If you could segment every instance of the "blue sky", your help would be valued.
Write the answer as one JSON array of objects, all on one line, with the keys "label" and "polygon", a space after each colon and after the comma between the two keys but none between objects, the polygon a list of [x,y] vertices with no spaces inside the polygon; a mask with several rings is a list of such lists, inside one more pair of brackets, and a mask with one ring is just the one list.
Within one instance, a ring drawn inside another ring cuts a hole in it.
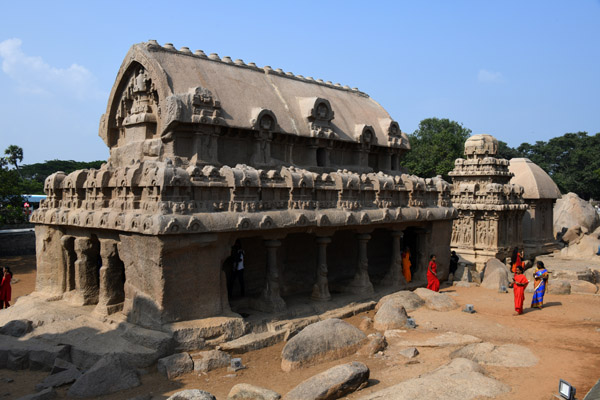
[{"label": "blue sky", "polygon": [[567,132],[586,131],[592,134],[600,132],[600,0],[557,1],[302,1],[188,1],[53,1],[2,2],[0,20],[0,151],[12,143],[24,147],[24,164],[53,159],[71,159],[85,161],[108,158],[107,148],[97,135],[99,121],[121,62],[132,44],[152,39],[226,56],[355,87],[369,94],[387,110],[405,132],[412,133],[422,119],[434,117],[454,119],[475,133],[489,133],[513,146],[557,137]]}]

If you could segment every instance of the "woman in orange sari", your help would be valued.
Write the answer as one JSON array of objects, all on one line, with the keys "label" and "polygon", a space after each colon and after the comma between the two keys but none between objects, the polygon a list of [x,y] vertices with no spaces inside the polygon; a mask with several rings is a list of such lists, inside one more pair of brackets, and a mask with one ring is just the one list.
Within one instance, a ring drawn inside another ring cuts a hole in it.
[{"label": "woman in orange sari", "polygon": [[516,268],[516,272],[514,278],[514,285],[513,289],[514,291],[515,315],[521,315],[523,312],[524,295],[525,289],[529,282],[523,274],[523,270],[520,266]]},{"label": "woman in orange sari", "polygon": [[407,283],[411,282],[412,277],[411,276],[411,271],[410,250],[407,246],[405,250],[402,254],[402,257],[403,275]]},{"label": "woman in orange sari", "polygon": [[430,261],[428,266],[427,275],[427,289],[437,292],[439,292],[440,283],[437,277],[437,271],[436,256],[431,254]]}]

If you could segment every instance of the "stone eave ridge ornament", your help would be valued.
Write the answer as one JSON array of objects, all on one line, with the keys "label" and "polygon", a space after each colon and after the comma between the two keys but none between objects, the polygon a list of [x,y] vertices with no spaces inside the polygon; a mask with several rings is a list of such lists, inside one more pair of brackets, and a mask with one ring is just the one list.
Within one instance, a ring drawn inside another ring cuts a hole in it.
[{"label": "stone eave ridge ornament", "polygon": [[361,91],[356,87],[351,88],[347,85],[343,85],[329,81],[326,82],[321,79],[316,80],[311,77],[305,77],[302,75],[296,75],[291,72],[284,72],[281,68],[273,69],[269,66],[261,68],[254,63],[246,63],[240,59],[233,60],[227,56],[220,58],[217,53],[212,53],[208,56],[201,50],[196,50],[193,54],[188,47],[183,47],[178,50],[174,47],[172,43],[166,43],[163,47],[155,40],[150,40],[142,44],[150,51],[162,51],[179,54],[185,56],[217,62],[235,67],[248,69],[267,74],[276,75],[286,78],[314,84],[340,90],[354,93],[364,97],[369,97],[369,95]]},{"label": "stone eave ridge ornament", "polygon": [[[48,197],[31,217],[32,223],[106,229],[155,235],[262,229],[280,229],[298,226],[319,226],[325,221],[332,226],[356,225],[397,221],[452,219],[456,213],[450,202],[450,186],[438,178],[424,179],[409,175],[392,176],[381,173],[360,174],[344,170],[321,174],[295,167],[283,167],[276,169],[258,169],[245,165],[216,167],[207,165],[201,170],[195,166],[185,169],[174,166],[171,162],[146,162],[115,168],[105,164],[101,170],[82,170],[66,175],[60,171],[51,175],[45,180],[45,190]],[[200,191],[204,193],[200,198],[194,196]],[[225,197],[217,193],[229,193]],[[98,187],[98,180],[104,183]]]}]

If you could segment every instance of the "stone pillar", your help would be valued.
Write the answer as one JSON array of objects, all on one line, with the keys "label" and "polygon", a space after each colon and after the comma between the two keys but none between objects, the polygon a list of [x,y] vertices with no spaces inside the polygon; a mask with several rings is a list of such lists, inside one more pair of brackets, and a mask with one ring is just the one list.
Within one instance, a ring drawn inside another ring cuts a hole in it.
[{"label": "stone pillar", "polygon": [[98,300],[99,287],[98,284],[98,251],[99,253],[98,243],[87,237],[77,237],[74,242],[74,249],[77,255],[77,259],[75,262],[75,285],[77,294],[75,302],[81,305],[97,304]]},{"label": "stone pillar", "polygon": [[265,240],[265,245],[267,249],[267,277],[265,287],[260,297],[253,302],[253,307],[264,312],[279,312],[285,310],[286,306],[284,301],[280,295],[280,286],[277,262],[277,249],[281,246],[281,242],[277,240]]},{"label": "stone pillar", "polygon": [[318,246],[317,275],[317,279],[312,291],[311,299],[319,301],[327,301],[331,299],[331,296],[328,287],[328,269],[326,256],[327,252],[327,245],[332,242],[330,237],[317,237],[316,242]]},{"label": "stone pillar", "polygon": [[267,131],[262,131],[255,134],[254,137],[254,151],[251,157],[251,165],[269,165],[271,162],[271,139],[272,135]]},{"label": "stone pillar", "polygon": [[388,170],[392,170],[393,169],[392,160],[392,156],[393,152],[390,148],[379,158],[383,161],[382,162],[383,165],[380,165],[380,169]]},{"label": "stone pillar", "polygon": [[63,248],[64,256],[64,285],[63,289],[65,293],[76,289],[75,280],[75,264],[77,257],[74,247],[75,237],[68,235],[66,235],[61,238],[61,244]]},{"label": "stone pillar", "polygon": [[370,234],[357,234],[358,244],[358,260],[357,271],[352,281],[349,285],[347,289],[350,292],[358,294],[371,294],[374,290],[369,278],[368,269],[367,244],[371,237]]},{"label": "stone pillar", "polygon": [[403,272],[401,249],[401,240],[403,237],[403,231],[391,231],[392,241],[392,258],[390,268],[382,282],[382,284],[386,286],[401,287],[406,285],[406,281],[404,277]]},{"label": "stone pillar", "polygon": [[118,255],[117,241],[109,239],[104,239],[100,241],[100,253],[102,261],[102,266],[99,272],[99,297],[98,304],[94,311],[103,315],[109,315],[122,310],[124,299],[124,266]]}]

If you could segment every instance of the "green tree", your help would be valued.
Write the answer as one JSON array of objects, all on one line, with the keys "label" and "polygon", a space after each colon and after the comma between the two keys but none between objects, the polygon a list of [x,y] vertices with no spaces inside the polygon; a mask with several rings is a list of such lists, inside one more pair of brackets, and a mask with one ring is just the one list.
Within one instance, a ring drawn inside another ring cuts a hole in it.
[{"label": "green tree", "polygon": [[20,194],[20,187],[21,179],[15,169],[9,169],[8,166],[9,162],[8,157],[0,157],[0,225],[15,224],[27,222],[22,208],[24,199]]},{"label": "green tree", "polygon": [[42,163],[26,164],[21,166],[21,171],[23,178],[22,186],[23,188],[23,193],[30,194],[44,194],[43,187],[46,177],[55,172],[62,171],[67,174],[80,169],[99,169],[104,161],[81,162],[70,160],[49,160]]},{"label": "green tree", "polygon": [[562,193],[573,192],[585,199],[600,199],[600,159],[598,155],[600,151],[600,132],[590,137],[585,131],[575,133],[567,133],[562,136],[551,139],[547,142],[539,141],[532,145],[528,143],[521,144],[517,150],[547,172],[558,186]]},{"label": "green tree", "polygon": [[[52,160],[42,163],[19,165],[23,158],[23,149],[18,146],[12,145],[5,150],[6,157],[0,157],[0,225],[28,222],[23,212],[23,205],[24,199],[23,194],[44,194],[44,182],[47,176],[57,171],[62,171],[68,174],[76,170],[83,169],[99,169],[104,161],[81,162],[70,160]],[[15,169],[10,169],[8,165],[13,165]]]},{"label": "green tree", "polygon": [[498,141],[498,147],[497,158],[501,158],[504,159],[509,160],[513,158],[518,158],[522,157],[522,154],[516,149],[509,147],[507,143],[503,141],[499,140]]},{"label": "green tree", "polygon": [[444,179],[449,180],[448,174],[454,167],[454,160],[464,156],[464,144],[466,140],[471,134],[471,130],[459,123],[448,119],[429,118],[421,121],[418,129],[412,134],[408,136],[411,144],[411,151],[407,152],[403,159],[403,167],[407,168],[411,173],[423,177],[433,177],[437,175],[442,175]]},{"label": "green tree", "polygon": [[21,175],[18,163],[22,161],[23,159],[23,149],[20,147],[16,145],[9,145],[7,149],[5,149],[6,160],[16,168],[18,174]]}]

